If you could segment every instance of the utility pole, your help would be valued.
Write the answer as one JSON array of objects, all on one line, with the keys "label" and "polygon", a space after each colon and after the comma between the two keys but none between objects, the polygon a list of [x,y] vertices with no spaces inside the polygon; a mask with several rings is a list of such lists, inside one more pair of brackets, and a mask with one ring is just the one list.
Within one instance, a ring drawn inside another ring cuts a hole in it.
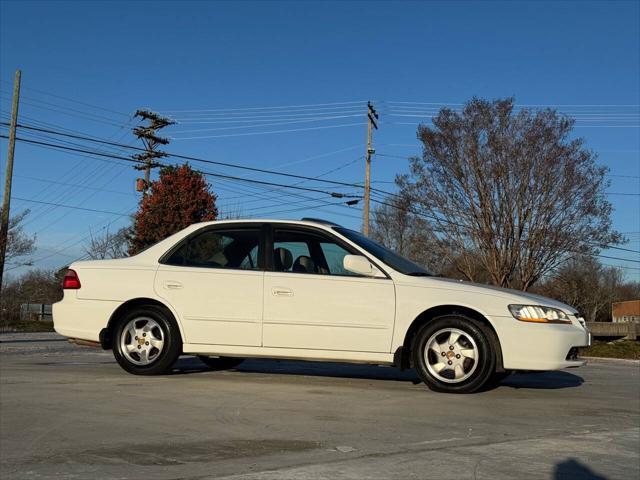
[{"label": "utility pole", "polygon": [[175,123],[175,122],[156,113],[146,110],[137,110],[134,117],[139,117],[149,122],[146,126],[137,127],[133,128],[133,132],[138,138],[142,140],[146,150],[144,153],[134,154],[132,158],[142,162],[145,164],[134,167],[139,170],[144,170],[144,181],[138,183],[138,191],[143,191],[143,196],[147,195],[150,182],[150,173],[152,168],[159,166],[154,160],[168,155],[164,152],[156,150],[158,145],[167,145],[170,141],[166,138],[157,136],[156,131]]},{"label": "utility pole", "polygon": [[0,292],[2,287],[2,279],[4,270],[8,237],[9,225],[10,202],[11,194],[16,132],[18,112],[21,77],[21,71],[17,69],[15,75],[13,94],[12,111],[8,144],[8,151],[2,207],[2,215],[0,221]]},{"label": "utility pole", "polygon": [[364,194],[363,221],[363,231],[364,235],[369,235],[370,200],[371,178],[371,157],[375,152],[372,146],[372,140],[373,128],[378,129],[376,121],[378,118],[378,114],[370,101],[367,104],[367,115],[368,119],[367,126],[367,138],[365,171]]}]

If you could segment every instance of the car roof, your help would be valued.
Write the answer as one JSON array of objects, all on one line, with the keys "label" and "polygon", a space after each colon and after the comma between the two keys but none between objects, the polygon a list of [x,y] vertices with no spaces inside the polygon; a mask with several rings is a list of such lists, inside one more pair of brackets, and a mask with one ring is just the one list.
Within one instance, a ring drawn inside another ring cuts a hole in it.
[{"label": "car roof", "polygon": [[272,219],[266,219],[253,218],[249,219],[224,219],[205,222],[201,222],[195,225],[204,226],[211,225],[234,224],[241,224],[254,223],[258,224],[265,223],[275,223],[292,224],[316,226],[321,226],[325,228],[336,227],[340,227],[340,225],[326,220],[313,218],[304,218],[300,220]]}]

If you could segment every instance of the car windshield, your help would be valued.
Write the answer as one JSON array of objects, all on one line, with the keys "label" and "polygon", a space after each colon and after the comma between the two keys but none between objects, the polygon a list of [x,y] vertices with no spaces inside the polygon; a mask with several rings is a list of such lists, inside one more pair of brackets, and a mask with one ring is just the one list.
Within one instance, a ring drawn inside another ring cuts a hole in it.
[{"label": "car windshield", "polygon": [[419,276],[433,276],[429,271],[408,259],[403,257],[391,250],[379,244],[360,233],[352,230],[341,227],[333,227],[336,231],[356,244],[395,270],[406,275]]}]

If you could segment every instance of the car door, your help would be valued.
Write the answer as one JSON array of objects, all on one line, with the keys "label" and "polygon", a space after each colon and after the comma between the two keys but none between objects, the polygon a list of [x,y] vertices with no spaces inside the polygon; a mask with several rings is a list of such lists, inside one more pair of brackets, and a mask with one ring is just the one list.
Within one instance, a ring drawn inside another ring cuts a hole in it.
[{"label": "car door", "polygon": [[275,224],[266,248],[270,251],[271,262],[270,269],[265,273],[264,286],[263,345],[267,347],[373,352],[389,352],[394,323],[395,309],[395,292],[393,282],[388,278],[374,278],[356,275],[344,270],[343,259],[346,254],[361,254],[338,238],[322,230],[296,226],[279,226]]},{"label": "car door", "polygon": [[185,343],[254,346],[261,345],[261,328],[263,301],[262,233],[260,225],[244,227],[225,227],[205,228],[191,235],[173,249],[162,259],[155,278],[156,293],[172,305],[180,318],[185,335]]}]

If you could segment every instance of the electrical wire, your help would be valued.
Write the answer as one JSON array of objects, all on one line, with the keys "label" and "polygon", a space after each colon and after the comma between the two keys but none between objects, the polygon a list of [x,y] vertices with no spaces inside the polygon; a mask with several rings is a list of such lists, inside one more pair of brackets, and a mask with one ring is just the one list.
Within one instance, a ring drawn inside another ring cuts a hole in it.
[{"label": "electrical wire", "polygon": [[366,100],[361,100],[357,101],[339,102],[326,103],[308,104],[298,105],[276,106],[247,107],[241,108],[227,108],[205,109],[177,110],[160,110],[169,113],[192,112],[222,112],[239,111],[262,110],[292,109],[296,108],[319,107],[355,104],[366,104]]},{"label": "electrical wire", "polygon": [[47,202],[39,201],[16,196],[12,196],[11,199],[14,200],[23,201],[33,203],[49,205],[54,205],[60,207],[90,212],[108,214],[120,216],[124,216],[125,215],[116,212],[89,208],[69,205]]},{"label": "electrical wire", "polygon": [[[321,122],[333,119],[351,118],[364,116],[361,114],[357,114],[355,115],[347,115],[327,117],[322,117],[310,119],[299,120],[279,122],[237,126],[223,127],[209,128],[185,130],[171,131],[172,139],[179,139],[173,135],[181,134],[214,131],[221,131],[243,129],[248,129],[284,125],[308,123]],[[220,123],[218,122],[197,122],[200,123]]]},{"label": "electrical wire", "polygon": [[[338,198],[360,198],[355,195],[332,192],[314,188],[296,186],[246,178],[198,170],[196,171],[205,175],[220,178],[224,178],[237,181],[251,183],[289,188],[319,193],[323,193]],[[19,141],[52,148],[74,151],[116,159],[138,164],[145,164],[145,162],[131,158],[107,153],[98,152],[72,147],[56,145],[51,143],[25,139],[17,136],[15,141]],[[160,166],[166,167],[170,166],[159,162],[154,162]],[[0,135],[0,138],[9,138],[5,135]]]},{"label": "electrical wire", "polygon": [[227,134],[202,136],[182,137],[174,137],[171,139],[178,140],[210,139],[213,138],[225,138],[246,136],[261,135],[275,134],[297,132],[319,130],[328,129],[349,127],[366,125],[366,123],[359,122],[357,123],[351,123],[335,125],[322,126],[303,128],[267,131]]},{"label": "electrical wire", "polygon": [[[167,153],[167,157],[175,158],[199,162],[226,167],[240,169],[253,172],[286,177],[314,181],[318,178],[306,176],[241,165],[228,162],[215,161],[192,156]],[[42,129],[19,124],[18,127],[50,133],[57,135],[90,141],[93,142],[122,147],[142,152],[147,151],[143,148],[128,146],[123,144],[101,140],[96,138],[83,135],[68,134],[49,129]],[[328,184],[362,188],[362,186],[351,183],[332,180],[323,179],[319,182]],[[347,148],[321,155],[311,157],[303,161],[320,158],[325,156],[354,148],[355,147],[347,147]],[[85,149],[71,147],[68,149],[85,153],[93,153]],[[112,154],[102,151],[94,154],[111,158]],[[134,161],[131,158],[114,155],[113,158],[130,161]],[[390,192],[386,192],[378,189],[381,193],[390,194]],[[293,162],[288,164],[289,165],[302,162]],[[0,122],[1,125],[6,123]]]}]

